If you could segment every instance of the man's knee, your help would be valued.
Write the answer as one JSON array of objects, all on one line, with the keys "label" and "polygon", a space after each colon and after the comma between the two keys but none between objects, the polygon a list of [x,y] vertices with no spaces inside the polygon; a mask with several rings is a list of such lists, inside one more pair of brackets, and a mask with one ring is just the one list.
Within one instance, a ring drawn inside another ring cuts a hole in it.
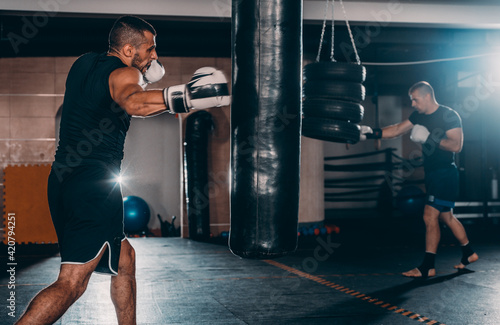
[{"label": "man's knee", "polygon": [[451,221],[454,218],[450,211],[446,211],[448,212],[444,212],[440,213],[439,217],[440,221],[447,223]]},{"label": "man's knee", "polygon": [[64,288],[64,291],[70,293],[76,299],[80,297],[86,290],[89,280],[90,279],[83,277],[73,276],[71,277],[59,277],[56,282],[55,284]]},{"label": "man's knee", "polygon": [[135,272],[135,264],[136,256],[134,248],[127,242],[129,241],[123,241],[122,244],[122,248],[120,253],[120,257],[119,268],[122,271],[131,272]]},{"label": "man's knee", "polygon": [[426,205],[424,209],[424,213],[423,218],[425,223],[427,224],[431,224],[437,222],[440,212],[433,207],[429,205]]},{"label": "man's knee", "polygon": [[135,250],[131,245],[127,253],[127,259],[131,265],[132,264],[135,265],[136,255]]},{"label": "man's knee", "polygon": [[[86,289],[91,276],[99,260],[100,259],[96,259],[84,264],[62,264],[60,272],[56,283],[69,291],[74,294],[78,297],[84,293]],[[99,258],[101,258],[104,252],[104,251],[100,254]]]}]

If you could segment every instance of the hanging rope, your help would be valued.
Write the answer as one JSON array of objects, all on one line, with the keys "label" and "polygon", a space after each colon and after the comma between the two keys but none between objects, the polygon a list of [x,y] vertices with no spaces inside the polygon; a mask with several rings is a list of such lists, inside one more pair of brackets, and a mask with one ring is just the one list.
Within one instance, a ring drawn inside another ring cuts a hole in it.
[{"label": "hanging rope", "polygon": [[361,63],[357,50],[353,36],[350,26],[345,9],[342,0],[339,0],[341,5],[345,20],[348,30],[351,41],[356,58],[357,64],[360,65]]}]

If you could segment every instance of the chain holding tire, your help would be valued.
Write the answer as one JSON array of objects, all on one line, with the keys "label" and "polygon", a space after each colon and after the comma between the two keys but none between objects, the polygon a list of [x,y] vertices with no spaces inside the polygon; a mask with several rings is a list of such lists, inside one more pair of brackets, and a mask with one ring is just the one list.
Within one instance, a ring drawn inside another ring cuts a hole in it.
[{"label": "chain holding tire", "polygon": [[366,68],[361,64],[347,16],[342,0],[339,0],[344,16],[357,63],[337,62],[334,57],[334,10],[335,0],[332,0],[332,23],[330,61],[320,62],[320,57],[327,23],[330,0],[325,0],[325,11],[317,57],[315,62],[304,66],[303,105],[303,113],[302,134],[307,137],[328,141],[352,144],[358,143],[360,134],[358,123],[362,121],[364,114],[364,109],[361,103],[365,98],[365,88],[362,83],[366,80]]},{"label": "chain holding tire", "polygon": [[[316,58],[316,62],[320,62],[320,54],[321,54],[324,37],[325,32],[326,28],[327,18],[328,14],[329,0],[326,0],[325,10],[324,17],[320,39],[320,40],[317,57]],[[331,53],[330,58],[332,62],[335,62],[334,55],[334,0],[332,0],[332,22],[331,49]]]}]

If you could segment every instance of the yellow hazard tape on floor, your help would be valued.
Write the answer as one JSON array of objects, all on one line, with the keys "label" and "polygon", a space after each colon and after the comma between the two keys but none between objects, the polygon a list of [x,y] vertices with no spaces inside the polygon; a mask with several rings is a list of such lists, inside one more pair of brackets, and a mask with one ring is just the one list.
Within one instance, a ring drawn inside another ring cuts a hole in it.
[{"label": "yellow hazard tape on floor", "polygon": [[313,281],[339,291],[350,295],[354,297],[393,312],[407,317],[428,325],[444,325],[446,324],[428,318],[417,313],[395,306],[390,303],[382,301],[377,298],[368,296],[357,291],[324,279],[320,277],[306,273],[273,260],[263,260],[267,263],[299,276]]}]

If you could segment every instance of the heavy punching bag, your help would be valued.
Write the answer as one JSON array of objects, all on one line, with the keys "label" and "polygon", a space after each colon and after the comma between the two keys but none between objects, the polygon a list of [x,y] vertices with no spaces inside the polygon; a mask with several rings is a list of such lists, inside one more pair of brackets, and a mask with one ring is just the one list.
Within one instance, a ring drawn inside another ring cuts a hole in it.
[{"label": "heavy punching bag", "polygon": [[269,258],[278,257],[294,251],[297,245],[297,235],[300,159],[302,43],[302,0],[232,0],[232,90],[231,123],[232,134],[231,149],[231,221],[229,247],[235,255],[248,258]]},{"label": "heavy punching bag", "polygon": [[186,122],[186,132],[184,146],[184,161],[185,187],[189,233],[189,238],[194,240],[205,241],[210,238],[210,223],[208,176],[208,152],[207,148],[208,142],[208,136],[213,126],[213,122],[211,114],[206,111],[201,110],[193,113],[188,116]]}]

